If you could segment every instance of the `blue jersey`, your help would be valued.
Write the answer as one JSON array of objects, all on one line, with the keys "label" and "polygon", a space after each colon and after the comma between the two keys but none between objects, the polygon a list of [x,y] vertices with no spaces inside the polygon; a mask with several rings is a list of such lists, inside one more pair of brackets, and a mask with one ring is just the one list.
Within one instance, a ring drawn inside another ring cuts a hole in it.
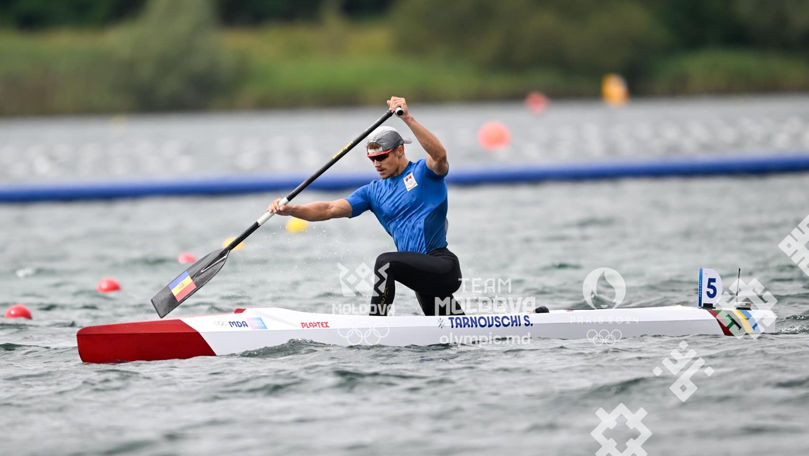
[{"label": "blue jersey", "polygon": [[352,207],[351,217],[355,217],[370,209],[388,233],[392,236],[398,252],[408,252],[427,253],[447,246],[446,238],[447,191],[444,175],[438,175],[427,167],[426,162],[423,158],[415,163],[410,162],[402,173],[394,177],[376,180],[359,188],[346,199]]}]

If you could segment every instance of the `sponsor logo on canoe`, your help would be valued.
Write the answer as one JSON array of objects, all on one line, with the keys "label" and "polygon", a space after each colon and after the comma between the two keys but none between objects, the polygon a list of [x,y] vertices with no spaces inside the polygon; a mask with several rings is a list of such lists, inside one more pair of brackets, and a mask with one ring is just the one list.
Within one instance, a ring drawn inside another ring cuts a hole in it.
[{"label": "sponsor logo on canoe", "polygon": [[[490,328],[513,327],[528,327],[533,326],[529,315],[526,314],[522,315],[497,315],[493,316],[489,315],[471,316],[451,316],[447,317],[449,324],[449,328],[453,329],[462,328]],[[443,328],[447,326],[443,319],[439,319],[439,328]]]},{"label": "sponsor logo on canoe", "polygon": [[310,322],[301,322],[301,327],[304,328],[330,328],[329,323],[328,321],[312,321]]},{"label": "sponsor logo on canoe", "polygon": [[266,325],[262,318],[258,317],[253,318],[248,318],[245,320],[232,320],[227,322],[227,327],[233,328],[256,329],[267,329]]},{"label": "sponsor logo on canoe", "polygon": [[267,329],[267,327],[262,318],[258,317],[254,318],[247,318],[247,320],[248,324],[251,329]]}]

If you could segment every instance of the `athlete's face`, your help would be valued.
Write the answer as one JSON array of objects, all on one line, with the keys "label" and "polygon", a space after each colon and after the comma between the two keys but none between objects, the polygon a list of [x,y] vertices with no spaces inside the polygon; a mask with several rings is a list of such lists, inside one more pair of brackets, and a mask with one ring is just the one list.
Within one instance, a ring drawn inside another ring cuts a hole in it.
[{"label": "athlete's face", "polygon": [[383,155],[369,156],[375,169],[382,179],[395,175],[399,172],[404,153],[403,146],[400,146]]}]

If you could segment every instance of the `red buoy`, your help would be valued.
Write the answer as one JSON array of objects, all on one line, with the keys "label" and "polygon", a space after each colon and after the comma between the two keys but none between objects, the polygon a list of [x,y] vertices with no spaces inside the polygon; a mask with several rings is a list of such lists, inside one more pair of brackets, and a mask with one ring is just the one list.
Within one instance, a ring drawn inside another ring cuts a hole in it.
[{"label": "red buoy", "polygon": [[196,259],[194,255],[190,253],[186,252],[178,255],[177,260],[180,264],[190,264],[196,262]]},{"label": "red buoy", "polygon": [[120,290],[120,285],[115,279],[111,278],[104,278],[98,283],[97,287],[97,291],[104,293],[106,293]]},{"label": "red buoy", "polygon": [[525,103],[526,107],[534,113],[538,115],[544,113],[545,109],[546,109],[549,102],[547,97],[543,93],[539,92],[531,92],[526,96]]},{"label": "red buoy", "polygon": [[5,314],[5,318],[23,318],[32,319],[32,315],[28,308],[22,305],[17,304],[9,307]]},{"label": "red buoy", "polygon": [[509,145],[510,141],[510,133],[507,127],[501,123],[497,122],[486,122],[480,129],[478,133],[478,141],[482,147],[488,150],[493,150],[503,148]]}]

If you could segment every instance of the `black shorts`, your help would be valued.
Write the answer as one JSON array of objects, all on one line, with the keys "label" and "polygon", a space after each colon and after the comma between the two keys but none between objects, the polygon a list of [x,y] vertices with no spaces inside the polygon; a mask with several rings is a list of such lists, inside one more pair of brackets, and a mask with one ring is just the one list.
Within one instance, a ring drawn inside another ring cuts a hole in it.
[{"label": "black shorts", "polygon": [[399,282],[415,291],[419,303],[425,315],[463,315],[463,311],[452,295],[461,285],[461,272],[458,257],[446,248],[439,248],[427,254],[408,252],[389,252],[379,255],[374,268],[375,276],[374,293],[371,300],[371,315],[387,315],[390,305],[392,305],[395,294],[395,282]]}]

